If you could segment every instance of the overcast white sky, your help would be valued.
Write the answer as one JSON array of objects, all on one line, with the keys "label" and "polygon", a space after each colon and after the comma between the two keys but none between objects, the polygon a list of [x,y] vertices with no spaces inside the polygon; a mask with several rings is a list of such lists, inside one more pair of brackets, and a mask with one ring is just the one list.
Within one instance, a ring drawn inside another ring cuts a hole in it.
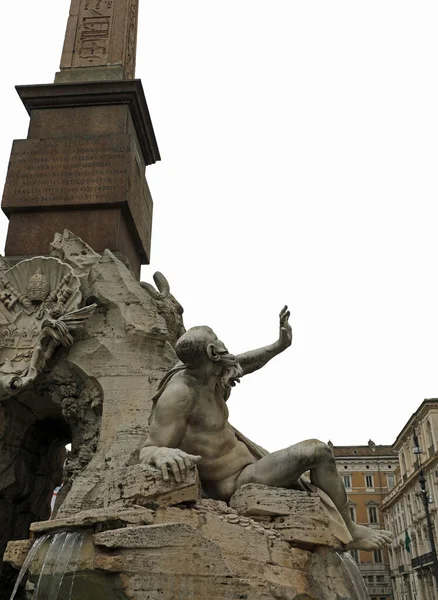
[{"label": "overcast white sky", "polygon": [[[229,401],[232,423],[270,451],[312,436],[342,444],[391,443],[424,398],[438,396],[438,283],[437,279],[438,231],[438,5],[435,1],[351,0],[309,1],[281,0],[140,0],[137,76],[142,79],[163,161],[148,168],[147,176],[155,204],[152,263],[143,269],[142,278],[151,282],[153,271],[160,270],[168,277],[174,294],[185,308],[185,326],[209,324],[235,354],[273,341],[277,335],[277,315],[284,303],[290,306],[294,338],[293,347],[258,372],[244,379]],[[12,139],[26,137],[28,118],[13,85],[51,82],[58,67],[70,0],[23,0],[2,3],[0,46],[2,61],[2,95],[0,155],[0,182],[3,187]],[[0,233],[3,245],[8,221],[1,216]]]}]

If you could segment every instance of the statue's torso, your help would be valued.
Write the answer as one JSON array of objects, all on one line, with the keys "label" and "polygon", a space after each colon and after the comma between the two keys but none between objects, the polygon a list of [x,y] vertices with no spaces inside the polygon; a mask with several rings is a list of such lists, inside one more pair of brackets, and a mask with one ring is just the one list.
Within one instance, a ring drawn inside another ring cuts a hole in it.
[{"label": "statue's torso", "polygon": [[237,476],[244,467],[255,460],[245,445],[237,440],[234,430],[228,422],[228,408],[218,388],[212,390],[207,387],[197,387],[189,386],[191,406],[187,420],[185,431],[177,447],[188,453],[203,456],[198,466],[199,472],[202,480],[219,482],[233,476]]}]

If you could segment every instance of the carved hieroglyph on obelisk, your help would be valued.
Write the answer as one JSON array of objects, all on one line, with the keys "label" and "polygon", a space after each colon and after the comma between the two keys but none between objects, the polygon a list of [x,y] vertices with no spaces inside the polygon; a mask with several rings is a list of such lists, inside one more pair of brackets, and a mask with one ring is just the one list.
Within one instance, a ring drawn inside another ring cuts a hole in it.
[{"label": "carved hieroglyph on obelisk", "polygon": [[72,0],[61,61],[61,70],[56,77],[55,82],[67,81],[111,79],[134,79],[138,13],[138,0]]},{"label": "carved hieroglyph on obelisk", "polygon": [[124,258],[138,277],[141,265],[149,263],[153,205],[145,175],[145,168],[160,159],[159,153],[141,81],[134,79],[138,7],[139,0],[72,0],[60,70],[56,75],[54,84],[16,87],[31,118],[27,140],[14,140],[1,208],[10,219],[5,252],[8,257],[19,258],[47,254],[55,233],[69,229],[89,244],[95,251],[102,252],[107,248]]}]

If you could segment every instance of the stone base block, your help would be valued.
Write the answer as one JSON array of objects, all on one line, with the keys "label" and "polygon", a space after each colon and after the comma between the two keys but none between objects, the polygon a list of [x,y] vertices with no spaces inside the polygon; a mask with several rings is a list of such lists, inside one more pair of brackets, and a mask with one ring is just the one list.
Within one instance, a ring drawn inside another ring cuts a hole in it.
[{"label": "stone base block", "polygon": [[235,493],[231,499],[230,504],[239,514],[248,515],[254,515],[277,516],[293,514],[304,508],[306,514],[314,513],[320,511],[320,500],[316,494],[310,494],[306,492],[281,488],[276,488],[258,484],[248,484],[243,486]]},{"label": "stone base block", "polygon": [[142,507],[135,507],[128,509],[123,509],[111,507],[107,508],[82,511],[71,517],[60,519],[53,519],[46,521],[32,523],[30,527],[30,531],[35,534],[40,534],[79,528],[92,528],[97,531],[102,530],[120,528],[128,526],[151,524],[153,521],[152,511]]},{"label": "stone base block", "polygon": [[164,481],[159,470],[144,464],[138,464],[127,467],[119,477],[111,482],[107,491],[108,503],[114,506],[121,505],[125,506],[136,505],[149,507],[162,506],[169,506],[182,503],[195,502],[201,498],[202,492],[197,469],[189,471],[184,482],[178,483],[172,478],[168,481]]},{"label": "stone base block", "polygon": [[[76,516],[76,525],[83,525],[80,557],[67,566],[53,559],[46,579],[62,570],[63,578],[59,598],[92,598],[98,600],[203,600],[210,598],[229,600],[244,598],[251,600],[353,600],[344,577],[341,560],[338,555],[327,548],[325,552],[312,553],[309,548],[296,548],[283,534],[294,527],[286,516],[271,517],[273,527],[262,527],[249,517],[241,516],[224,503],[211,500],[202,500],[190,507],[163,507],[151,512],[140,508],[122,512],[112,510],[86,511]],[[46,558],[50,543],[47,539],[38,551],[29,571],[28,586],[36,585]],[[19,568],[25,548],[22,542],[8,546],[7,557]],[[125,523],[122,527],[98,531],[96,527],[98,521],[116,524],[116,519]],[[35,523],[32,527],[34,536],[48,533],[47,525]],[[275,520],[286,527],[275,530]],[[65,525],[69,527],[74,520],[65,520]],[[289,532],[289,538],[298,537]],[[295,515],[301,527],[301,519]]]},{"label": "stone base block", "polygon": [[310,548],[317,546],[341,547],[339,541],[335,539],[330,530],[328,518],[324,514],[322,504],[319,495],[302,491],[277,488],[254,484],[248,484],[239,489],[231,499],[230,504],[239,514],[252,517],[256,520],[260,518],[265,525],[268,518],[270,526],[281,533],[281,537],[297,547]]},{"label": "stone base block", "polygon": [[25,540],[18,540],[9,542],[3,557],[3,559],[6,563],[10,563],[15,569],[21,569],[33,543],[33,540],[27,539]]}]

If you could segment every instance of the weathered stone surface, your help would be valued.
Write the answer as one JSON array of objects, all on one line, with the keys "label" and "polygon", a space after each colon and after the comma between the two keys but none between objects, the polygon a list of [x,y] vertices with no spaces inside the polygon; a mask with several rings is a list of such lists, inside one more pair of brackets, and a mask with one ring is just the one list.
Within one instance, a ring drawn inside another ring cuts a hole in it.
[{"label": "weathered stone surface", "polygon": [[92,266],[100,261],[100,255],[97,253],[79,237],[65,228],[62,234],[56,233],[50,247],[52,248],[51,255],[56,257],[73,267],[77,276],[87,276]]},{"label": "weathered stone surface", "polygon": [[22,540],[12,541],[8,543],[3,559],[5,562],[10,563],[13,567],[20,570],[24,562],[29,551],[33,544],[33,540],[28,539],[26,540]]},{"label": "weathered stone surface", "polygon": [[272,524],[273,528],[281,533],[281,537],[289,542],[294,546],[311,548],[322,545],[332,547],[336,547],[337,545],[328,527],[328,520],[323,516],[322,509],[320,515],[310,515],[303,511],[303,515],[299,510],[295,514],[283,517],[275,517]]},{"label": "weathered stone surface", "polygon": [[[112,501],[109,496],[116,502],[122,500],[117,485],[129,466],[138,462],[138,453],[147,435],[147,425],[151,404],[151,399],[166,369],[177,360],[171,344],[167,341],[170,337],[165,321],[158,312],[154,300],[119,259],[107,250],[95,263],[93,258],[88,276],[81,276],[83,284],[87,286],[89,296],[97,302],[98,308],[87,328],[86,334],[77,343],[77,352],[70,351],[67,359],[83,371],[97,378],[102,389],[104,406],[98,451],[84,471],[76,476],[66,500],[58,513],[58,518],[65,518],[85,509],[103,507]],[[73,255],[72,262],[77,261]]]},{"label": "weathered stone surface", "polygon": [[110,526],[113,528],[119,528],[124,526],[152,524],[153,520],[153,514],[151,510],[139,506],[126,509],[113,507],[82,511],[69,518],[36,522],[31,524],[30,530],[35,533],[46,533],[68,529],[99,526]]},{"label": "weathered stone surface", "polygon": [[[75,595],[107,600],[157,600],[168,599],[202,600],[209,598],[236,600],[243,598],[255,600],[326,600],[352,599],[345,585],[339,559],[330,560],[324,555],[315,556],[305,548],[294,548],[274,530],[261,528],[253,519],[241,515],[221,501],[200,500],[193,507],[162,507],[153,512],[147,510],[147,518],[154,519],[151,525],[136,525],[131,523],[126,527],[106,530],[92,535],[91,528],[84,529],[84,540],[76,573],[69,569],[64,573],[66,589],[73,583]],[[91,522],[100,517],[124,516],[115,511],[90,511],[78,519],[82,522]],[[37,581],[46,552],[40,551],[30,573],[30,583]],[[134,509],[134,519],[138,512],[143,513],[142,509]],[[129,512],[125,512],[125,519],[130,521]]]},{"label": "weathered stone surface", "polygon": [[[307,553],[294,549],[296,561],[290,560],[291,550],[286,551],[289,555],[289,560],[278,550],[285,542],[272,540],[237,525],[223,523],[216,517],[209,515],[191,526],[186,523],[171,523],[107,532],[93,536],[95,544],[117,552],[118,560],[112,563],[96,561],[95,565],[102,564],[105,569],[122,572],[128,596],[131,592],[134,598],[142,598],[141,594],[152,589],[151,580],[168,594],[175,584],[193,592],[184,597],[196,599],[206,597],[216,588],[215,597],[223,597],[218,578],[228,578],[228,585],[234,590],[239,589],[243,578],[250,598],[272,598],[266,592],[276,585],[288,589],[289,597],[295,598],[297,590],[305,591],[305,577],[294,570],[299,566],[303,568],[309,557]],[[262,545],[257,550],[257,543],[261,541]],[[281,557],[282,564],[275,559]],[[180,560],[183,552],[185,560]],[[190,512],[186,509],[179,512]]]},{"label": "weathered stone surface", "polygon": [[278,488],[257,484],[248,484],[241,487],[233,496],[230,501],[230,506],[234,508],[239,514],[250,515],[254,515],[277,516],[295,514],[297,510],[302,509],[308,514],[318,514],[320,511],[320,501],[317,495],[301,491],[282,488]]},{"label": "weathered stone surface", "polygon": [[121,573],[125,569],[126,561],[124,557],[120,555],[110,555],[112,556],[101,555],[97,554],[95,558],[94,563],[94,567],[99,570],[116,573]]},{"label": "weathered stone surface", "polygon": [[[130,599],[139,600],[147,598],[152,600],[182,598],[193,600],[208,598],[235,600],[242,597],[254,600],[336,600],[340,597],[350,598],[343,582],[339,560],[329,563],[319,556],[317,561],[312,560],[313,554],[303,549],[291,548],[287,542],[266,532],[261,534],[252,529],[226,520],[226,515],[237,515],[233,509],[227,514],[219,502],[220,513],[214,513],[214,501],[209,501],[204,507],[201,500],[196,509],[180,508],[160,508],[155,514],[156,525],[104,532],[93,536],[96,547],[95,568],[108,573],[118,573],[125,593]],[[320,582],[325,576],[328,593],[321,591]],[[309,581],[308,566],[312,565],[312,576]]]},{"label": "weathered stone surface", "polygon": [[138,549],[145,548],[175,547],[177,548],[186,546],[190,540],[194,537],[196,530],[187,525],[180,523],[169,523],[171,524],[134,527],[126,529],[118,529],[97,534],[93,537],[95,545],[110,548],[134,548]]},{"label": "weathered stone surface", "polygon": [[119,504],[128,505],[136,504],[146,506],[153,505],[166,506],[178,504],[185,502],[196,502],[201,496],[201,488],[199,478],[196,469],[189,471],[184,481],[179,483],[172,478],[165,482],[159,470],[144,464],[138,464],[127,467],[116,480],[112,481],[108,487],[108,503],[115,505]]},{"label": "weathered stone surface", "polygon": [[230,504],[239,514],[250,515],[256,518],[270,516],[272,528],[280,533],[282,538],[299,547],[312,547],[323,545],[334,547],[340,547],[339,543],[332,535],[328,525],[328,519],[324,516],[321,500],[316,494],[280,488],[276,488],[255,484],[248,484],[239,489],[231,499]]}]

